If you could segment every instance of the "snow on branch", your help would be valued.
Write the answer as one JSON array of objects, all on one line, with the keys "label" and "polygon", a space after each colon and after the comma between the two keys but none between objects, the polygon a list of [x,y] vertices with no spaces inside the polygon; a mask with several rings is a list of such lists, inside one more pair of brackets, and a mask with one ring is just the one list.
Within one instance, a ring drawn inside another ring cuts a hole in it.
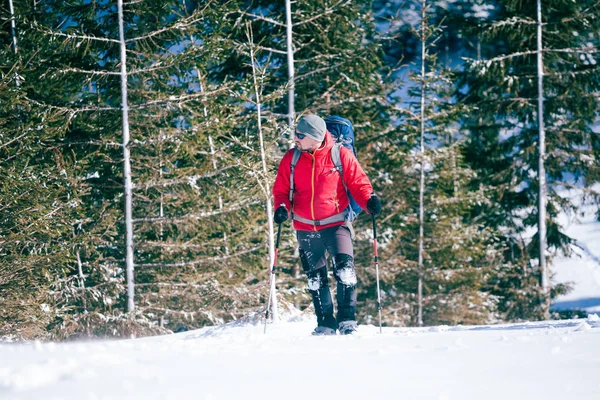
[{"label": "snow on branch", "polygon": [[188,184],[193,187],[197,187],[195,182],[200,179],[204,179],[211,178],[218,175],[227,170],[235,167],[233,166],[228,166],[221,169],[202,175],[195,175],[187,177],[183,179],[176,179],[168,181],[158,183],[138,184],[133,185],[133,189],[147,189],[157,187],[164,187],[176,185],[181,184]]},{"label": "snow on branch", "polygon": [[157,217],[145,218],[133,219],[133,223],[156,223],[169,222],[171,223],[188,221],[189,220],[194,219],[198,220],[203,218],[207,218],[222,214],[239,210],[247,207],[252,205],[261,204],[261,202],[253,199],[243,201],[234,204],[230,207],[212,211],[200,212],[202,213],[189,214],[185,216],[175,218],[163,217]]},{"label": "snow on branch", "polygon": [[293,24],[294,27],[313,22],[314,21],[322,17],[332,13],[336,12],[338,7],[343,7],[351,5],[353,3],[349,0],[341,0],[334,4],[324,10],[317,15],[313,17],[301,21]]},{"label": "snow on branch", "polygon": [[513,27],[516,25],[534,25],[538,22],[534,19],[517,17],[513,17],[506,20],[500,21],[491,25],[492,29],[504,27],[509,26],[509,27]]},{"label": "snow on branch", "polygon": [[287,51],[284,51],[263,46],[259,45],[256,45],[257,49],[262,50],[267,50],[265,51],[281,54],[287,54]]},{"label": "snow on branch", "polygon": [[170,104],[175,103],[179,105],[188,102],[203,98],[209,98],[215,95],[223,92],[228,90],[228,88],[223,88],[219,89],[209,92],[201,92],[176,96],[172,95],[167,98],[153,100],[139,105],[133,105],[128,108],[133,109],[143,109],[148,108],[152,106],[158,106]]},{"label": "snow on branch", "polygon": [[299,75],[296,76],[296,80],[300,80],[304,79],[309,78],[313,75],[316,74],[330,70],[334,70],[343,65],[343,62],[341,62],[336,64],[316,69],[305,74]]},{"label": "snow on branch", "polygon": [[25,99],[38,106],[45,108],[64,112],[72,114],[89,111],[93,111],[94,112],[99,111],[103,111],[120,110],[120,107],[112,107],[108,106],[100,107],[73,107],[57,106],[49,104],[43,103],[25,96]]},{"label": "snow on branch", "polygon": [[55,36],[64,37],[68,39],[75,39],[85,41],[87,40],[92,41],[96,41],[114,43],[118,44],[119,40],[115,39],[98,37],[94,36],[87,35],[71,34],[67,34],[62,32],[58,32],[41,29],[38,28],[37,30],[43,33],[47,34],[51,36]]},{"label": "snow on branch", "polygon": [[257,20],[261,20],[270,23],[274,25],[281,26],[285,27],[286,25],[285,24],[271,18],[266,17],[256,14],[250,13],[243,11],[239,11],[240,15],[250,17]]},{"label": "snow on branch", "polygon": [[146,35],[132,38],[126,40],[125,42],[128,43],[140,41],[152,38],[163,33],[171,31],[185,31],[199,22],[203,21],[205,18],[200,13],[201,17],[191,17],[187,18],[172,25],[152,32]]},{"label": "snow on branch", "polygon": [[184,267],[200,265],[205,264],[209,264],[225,260],[254,252],[260,249],[263,246],[255,246],[255,247],[224,256],[209,257],[197,260],[187,262],[169,263],[158,263],[138,264],[134,265],[139,268],[140,267]]},{"label": "snow on branch", "polygon": [[22,138],[28,134],[28,132],[25,132],[19,136],[12,139],[7,142],[0,145],[0,149],[1,149]]},{"label": "snow on branch", "polygon": [[[486,65],[487,67],[491,66],[491,63],[502,61],[528,55],[536,55],[538,50],[528,50],[526,51],[518,52],[504,55],[484,60],[472,60],[474,65]],[[581,47],[579,48],[551,49],[547,49],[547,48],[542,51],[545,53],[562,53],[585,54],[595,54],[599,52],[595,47]]]},{"label": "snow on branch", "polygon": [[79,145],[105,146],[108,147],[122,147],[122,143],[115,142],[111,141],[91,140],[90,141],[68,142],[57,145],[61,147],[67,146],[67,147]]},{"label": "snow on branch", "polygon": [[[118,72],[108,71],[87,70],[76,68],[65,68],[55,71],[56,72],[65,74],[71,72],[92,75],[119,75],[122,73]],[[41,79],[42,78],[46,76],[51,72],[49,71],[41,75]]]}]

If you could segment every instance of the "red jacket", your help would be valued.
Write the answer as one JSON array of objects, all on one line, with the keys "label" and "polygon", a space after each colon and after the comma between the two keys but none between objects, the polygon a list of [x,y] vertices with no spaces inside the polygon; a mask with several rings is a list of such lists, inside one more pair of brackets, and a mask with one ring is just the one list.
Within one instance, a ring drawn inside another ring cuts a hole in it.
[{"label": "red jacket", "polygon": [[[308,152],[302,152],[295,169],[294,176],[294,186],[293,207],[292,209],[289,199],[291,163],[295,149],[291,149],[285,154],[280,163],[273,190],[275,209],[283,204],[296,215],[312,220],[321,220],[340,213],[348,206],[349,200],[342,182],[340,173],[336,171],[331,155],[331,149],[334,143],[331,135],[327,131],[324,143],[312,154]],[[340,156],[343,168],[343,175],[348,189],[358,204],[366,211],[366,204],[373,192],[371,184],[368,178],[351,151],[342,146]],[[343,221],[326,225],[313,225],[294,221],[295,230],[315,231],[343,224]]]}]

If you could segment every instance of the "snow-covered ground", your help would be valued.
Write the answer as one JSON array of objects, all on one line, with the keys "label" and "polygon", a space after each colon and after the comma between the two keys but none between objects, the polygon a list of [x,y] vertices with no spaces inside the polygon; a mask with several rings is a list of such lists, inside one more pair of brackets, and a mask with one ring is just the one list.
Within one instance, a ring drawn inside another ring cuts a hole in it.
[{"label": "snow-covered ground", "polygon": [[[0,343],[0,400],[110,400],[191,399],[205,400],[240,399],[309,400],[334,399],[389,400],[393,399],[470,400],[535,400],[600,399],[600,317],[593,313],[586,319],[500,325],[417,328],[384,328],[382,335],[375,326],[360,326],[357,336],[313,337],[314,318],[284,312],[283,321],[276,325],[269,324],[266,335],[261,322],[240,322],[167,336],[125,340],[54,343]],[[561,222],[579,246],[570,258],[558,258],[553,262],[554,282],[574,282],[574,292],[555,300],[553,308],[579,308],[592,312],[600,312],[600,224],[595,219],[596,205],[582,207],[580,216],[563,216]]]},{"label": "snow-covered ground", "polygon": [[125,340],[58,343],[0,344],[0,400],[79,399],[194,399],[207,400],[230,399],[310,399],[331,398],[354,399],[483,399],[489,400],[536,399],[597,399],[600,392],[600,318],[593,313],[586,319],[487,326],[442,326],[427,328],[384,328],[382,335],[375,326],[360,326],[357,336],[315,337],[309,335],[314,326],[313,318],[295,316],[275,325],[270,324],[265,335],[261,323],[235,323],[167,336]]},{"label": "snow-covered ground", "polygon": [[261,324],[235,324],[166,336],[129,340],[96,342],[7,344],[0,345],[0,400],[75,399],[79,400],[152,399],[188,399],[209,400],[232,399],[384,399],[533,400],[598,399],[600,391],[600,317],[593,315],[586,319],[491,326],[412,328],[384,328],[382,335],[375,326],[361,326],[356,336],[312,337],[313,321],[289,321],[269,326],[265,335]]}]

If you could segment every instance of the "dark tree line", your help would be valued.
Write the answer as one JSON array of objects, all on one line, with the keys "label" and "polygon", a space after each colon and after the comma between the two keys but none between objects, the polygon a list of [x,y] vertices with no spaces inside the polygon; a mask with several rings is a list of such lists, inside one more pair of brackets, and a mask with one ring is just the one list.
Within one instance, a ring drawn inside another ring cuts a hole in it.
[{"label": "dark tree line", "polygon": [[[123,16],[132,185],[135,310],[128,313],[125,250],[122,60],[116,1],[2,1],[0,14],[0,334],[26,338],[159,333],[261,316],[268,293],[269,243],[272,239],[267,202],[278,161],[291,144],[288,117],[289,90],[285,2],[240,1],[208,2],[143,0],[123,3]],[[536,9],[532,2],[453,1],[354,2],[341,0],[291,3],[294,60],[295,120],[305,112],[349,117],[356,127],[359,158],[385,205],[378,222],[384,324],[390,325],[465,324],[543,318],[545,309],[536,233],[538,195],[537,162]],[[599,134],[592,129],[598,115],[598,54],[600,6],[594,1],[543,1],[544,116],[546,139],[548,261],[558,251],[568,252],[570,241],[561,231],[557,214],[576,209],[560,189],[576,186],[597,203]],[[303,309],[311,304],[295,251],[294,231],[286,224],[281,245],[277,288],[282,310],[291,303]],[[363,214],[357,221],[356,255],[360,282],[360,323],[373,323],[377,311],[370,220]],[[552,296],[567,290],[561,285],[552,288]]]}]

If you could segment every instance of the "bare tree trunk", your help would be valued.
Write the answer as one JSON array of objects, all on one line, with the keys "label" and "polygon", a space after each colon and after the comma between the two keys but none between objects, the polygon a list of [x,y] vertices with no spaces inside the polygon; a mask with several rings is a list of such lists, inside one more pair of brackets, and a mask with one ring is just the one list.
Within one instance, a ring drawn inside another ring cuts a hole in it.
[{"label": "bare tree trunk", "polygon": [[425,73],[426,51],[425,35],[426,13],[426,0],[422,1],[421,39],[422,43],[421,60],[421,91],[420,130],[420,180],[419,203],[419,228],[418,261],[418,318],[417,322],[419,326],[423,325],[422,314],[423,310],[423,253],[424,229],[424,197],[425,175],[424,169],[425,159],[425,147],[424,143],[425,129],[425,81],[426,77]]},{"label": "bare tree trunk", "polygon": [[129,139],[129,133],[127,85],[126,52],[126,48],[124,32],[123,9],[123,0],[118,0],[120,55],[121,95],[122,93],[122,121],[123,139],[122,143],[124,159],[124,187],[125,209],[126,249],[126,262],[127,290],[128,297],[127,308],[128,312],[132,312],[135,308],[134,297],[134,265],[133,242],[132,207],[132,190]]},{"label": "bare tree trunk", "polygon": [[85,285],[84,280],[85,282],[85,277],[83,273],[82,264],[79,250],[77,250],[76,255],[78,267],[78,279],[81,293],[82,303],[85,312],[87,312],[86,294]]},{"label": "bare tree trunk", "polygon": [[[10,12],[11,26],[12,44],[14,53],[17,54],[18,52],[16,26],[15,16],[13,2],[12,0],[9,0],[9,8]],[[17,73],[15,80],[15,85],[20,88],[20,81]]]},{"label": "bare tree trunk", "polygon": [[278,307],[276,289],[276,283],[275,274],[271,274],[271,268],[274,264],[275,260],[274,227],[272,202],[270,193],[271,183],[269,180],[266,159],[262,126],[261,103],[261,94],[257,78],[256,61],[254,51],[254,46],[252,32],[250,27],[248,27],[248,37],[250,41],[250,55],[253,73],[253,79],[257,112],[257,124],[259,137],[259,141],[264,181],[262,184],[265,197],[265,203],[267,212],[268,228],[269,256],[269,265],[270,287],[271,299],[272,319],[275,324],[278,320]]},{"label": "bare tree trunk", "polygon": [[543,63],[542,24],[542,13],[541,0],[537,0],[537,64],[538,86],[538,127],[539,131],[538,148],[539,155],[538,162],[539,198],[538,211],[539,257],[539,262],[542,278],[542,288],[544,299],[543,309],[545,320],[550,319],[550,290],[549,273],[545,258],[546,246],[546,184],[545,167],[544,163],[545,159],[545,138],[544,121],[543,104],[544,100],[543,93],[543,81],[544,67]]},{"label": "bare tree trunk", "polygon": [[291,0],[286,0],[286,20],[287,42],[287,52],[288,74],[289,87],[288,94],[288,125],[291,131],[290,136],[292,139],[294,136],[294,129],[293,131],[295,112],[295,88],[294,65],[294,54],[292,36],[292,27],[291,4]]},{"label": "bare tree trunk", "polygon": [[[163,159],[162,155],[163,151],[162,138],[162,130],[159,131],[159,136],[157,139],[157,143],[159,147],[159,178],[162,183],[163,180]],[[161,218],[160,227],[160,240],[164,240],[164,225],[162,221],[164,217],[164,195],[161,189],[160,199],[159,218]],[[163,258],[163,252],[161,249],[161,261]]]},{"label": "bare tree trunk", "polygon": [[17,54],[17,49],[18,51],[17,44],[16,25],[14,9],[13,2],[12,0],[9,0],[9,7],[11,23],[11,28],[12,42],[14,53]]}]

